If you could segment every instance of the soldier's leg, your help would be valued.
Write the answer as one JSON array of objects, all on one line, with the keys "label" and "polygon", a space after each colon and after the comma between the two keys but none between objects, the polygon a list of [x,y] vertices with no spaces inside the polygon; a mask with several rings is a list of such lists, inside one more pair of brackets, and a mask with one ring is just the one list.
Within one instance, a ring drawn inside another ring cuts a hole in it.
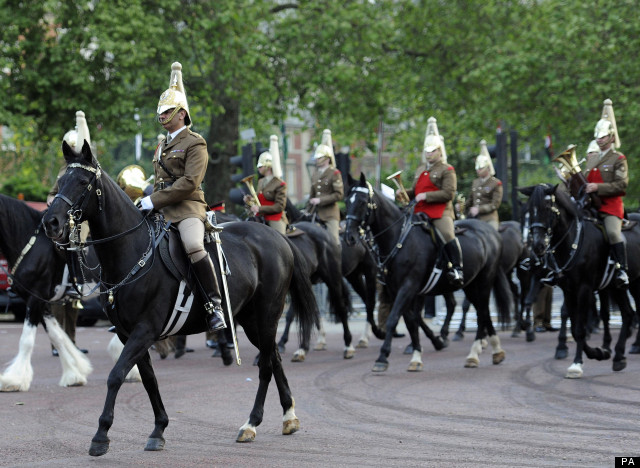
[{"label": "soldier's leg", "polygon": [[460,245],[454,234],[454,226],[453,219],[447,216],[441,218],[432,220],[433,224],[440,233],[445,244],[444,249],[449,261],[450,265],[448,265],[447,278],[452,286],[459,288],[463,286],[464,282],[462,266],[463,268],[462,255]]},{"label": "soldier's leg", "polygon": [[629,284],[629,281],[627,273],[627,259],[626,246],[621,234],[622,220],[615,216],[604,216],[604,223],[607,234],[608,235],[612,259],[616,263],[615,267],[616,269],[614,283],[617,288],[627,288]]},{"label": "soldier's leg", "polygon": [[328,232],[329,232],[337,245],[341,247],[341,244],[339,236],[339,220],[336,220],[332,219],[325,222],[326,223]]},{"label": "soldier's leg", "polygon": [[204,248],[204,224],[199,218],[188,218],[178,223],[178,228],[185,250],[189,257],[193,268],[204,291],[206,296],[205,301],[205,308],[207,312],[207,323],[209,331],[214,331],[220,329],[226,328],[223,310],[221,304],[221,296],[214,267],[208,253]]}]

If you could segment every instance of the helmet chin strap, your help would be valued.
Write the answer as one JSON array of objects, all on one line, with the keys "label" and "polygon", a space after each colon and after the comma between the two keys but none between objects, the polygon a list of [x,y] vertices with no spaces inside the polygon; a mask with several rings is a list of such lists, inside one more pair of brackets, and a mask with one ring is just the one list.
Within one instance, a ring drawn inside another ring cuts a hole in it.
[{"label": "helmet chin strap", "polygon": [[176,106],[178,107],[175,107],[171,114],[164,120],[161,119],[160,115],[158,115],[158,122],[161,124],[165,124],[169,122],[174,118],[178,111],[182,109],[183,108]]}]

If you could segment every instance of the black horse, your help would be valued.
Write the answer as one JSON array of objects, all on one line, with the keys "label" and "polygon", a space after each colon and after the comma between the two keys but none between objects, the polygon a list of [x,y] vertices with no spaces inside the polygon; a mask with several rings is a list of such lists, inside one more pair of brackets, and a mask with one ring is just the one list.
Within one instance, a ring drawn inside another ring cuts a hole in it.
[{"label": "black horse", "polygon": [[[502,241],[502,247],[500,261],[502,269],[507,276],[514,301],[514,310],[516,310],[516,327],[514,333],[524,326],[519,319],[521,312],[522,303],[521,298],[525,297],[529,286],[520,281],[522,291],[512,279],[512,275],[519,263],[527,257],[527,251],[522,239],[520,224],[516,221],[504,221],[500,223],[499,231]],[[444,322],[441,333],[443,339],[447,339],[449,326],[455,309],[456,303],[452,295],[445,295],[445,301],[447,308],[447,315]],[[454,334],[453,341],[459,341],[463,339],[466,328],[466,317],[471,305],[468,299],[465,298],[462,307],[462,315],[458,329]],[[504,329],[510,322],[510,317],[499,316],[498,318]]]},{"label": "black horse", "polygon": [[85,384],[92,368],[88,358],[79,351],[51,314],[48,301],[64,299],[65,290],[60,290],[65,264],[64,256],[54,245],[41,228],[42,212],[35,210],[22,201],[0,194],[0,216],[5,222],[0,223],[0,250],[5,256],[10,267],[12,290],[26,300],[26,315],[18,353],[0,377],[0,391],[28,391],[33,378],[31,359],[38,324],[42,323],[54,347],[58,350],[62,367],[61,386],[80,386]]},{"label": "black horse", "polygon": [[[373,371],[383,371],[387,369],[393,331],[401,315],[403,316],[412,340],[413,352],[412,362],[420,361],[417,369],[421,368],[421,350],[418,330],[420,317],[419,312],[423,305],[422,294],[442,295],[453,290],[443,275],[437,279],[432,289],[425,288],[438,261],[438,248],[427,231],[412,223],[402,210],[371,187],[362,174],[359,183],[350,189],[346,198],[347,216],[346,239],[348,243],[356,243],[360,228],[369,227],[378,247],[378,254],[382,260],[381,264],[385,270],[386,289],[393,304],[386,326],[385,340]],[[501,240],[498,232],[486,223],[474,219],[456,222],[456,226],[465,230],[458,235],[462,249],[465,281],[464,292],[477,310],[478,320],[478,333],[486,333],[493,349],[493,364],[499,364],[505,356],[491,321],[489,306],[490,293],[494,286],[499,307],[508,313],[512,300],[506,277],[500,266]],[[478,354],[482,351],[480,340],[483,336],[478,334],[466,359],[465,367],[477,367],[479,362]]]},{"label": "black horse", "polygon": [[[102,271],[100,283],[103,303],[108,316],[125,346],[108,379],[108,390],[98,429],[92,440],[89,454],[95,456],[104,455],[109,447],[108,431],[113,423],[116,396],[129,370],[137,364],[155,416],[154,428],[148,439],[145,450],[162,450],[164,446],[163,434],[169,420],[163,405],[148,351],[149,347],[163,335],[202,333],[206,328],[205,313],[201,294],[196,294],[191,310],[183,322],[170,322],[180,283],[156,253],[154,246],[163,228],[157,229],[149,216],[143,215],[120,188],[99,166],[86,142],[78,154],[64,142],[62,147],[68,169],[59,181],[60,190],[43,220],[47,235],[57,242],[65,242],[73,228],[70,224],[88,220]],[[286,294],[290,292],[292,302],[297,304],[302,335],[309,334],[319,316],[304,262],[285,238],[274,230],[258,223],[236,222],[226,224],[220,235],[231,277],[226,298],[237,321],[243,328],[248,338],[260,351],[259,384],[254,406],[247,422],[240,429],[237,442],[252,441],[255,437],[255,428],[262,422],[264,402],[271,377],[275,378],[283,411],[283,434],[291,434],[300,427],[294,411],[294,403],[275,342],[278,320],[282,312]],[[212,243],[207,245],[219,275],[220,260]]]},{"label": "black horse", "polygon": [[[341,273],[365,304],[368,327],[365,328],[357,346],[364,348],[368,345],[368,328],[381,340],[384,336],[377,326],[374,319],[374,313],[376,302],[376,263],[366,242],[362,241],[352,246],[347,245],[341,234]],[[311,222],[318,226],[323,226],[318,220],[314,220],[309,216],[297,209],[291,201],[287,198],[286,213],[292,226],[304,232]],[[308,252],[325,250],[326,238],[330,241],[329,237],[317,234],[309,239],[317,242],[314,250],[304,239],[296,240],[295,234],[290,239],[303,250]],[[288,340],[289,329],[293,316],[287,312],[285,330],[278,344],[281,351],[284,351],[284,347]],[[348,305],[352,304],[348,295],[348,287],[343,280],[342,293],[343,301]],[[324,331],[321,327],[316,349],[325,349]],[[351,345],[347,345],[345,335],[345,358],[353,357],[355,351]],[[320,269],[330,271],[336,268],[326,264]],[[344,319],[338,315],[337,318],[342,321],[348,319],[348,309]],[[338,308],[332,307],[332,312],[343,312]],[[333,280],[329,283],[325,282],[330,289],[333,284]],[[313,228],[311,233],[318,233],[317,228]],[[320,246],[317,241],[321,241]],[[318,258],[323,259],[323,255]]]},{"label": "black horse", "polygon": [[[595,291],[602,290],[618,304],[622,317],[622,324],[613,359],[613,371],[620,371],[626,367],[625,344],[631,333],[633,314],[627,291],[612,287],[609,282],[613,273],[609,257],[609,247],[601,229],[590,215],[582,211],[563,190],[549,184],[540,184],[535,186],[520,188],[521,192],[529,197],[528,210],[530,226],[531,248],[534,254],[545,259],[546,264],[558,275],[558,284],[564,294],[564,305],[571,321],[571,332],[577,346],[574,360],[566,373],[566,378],[581,378],[583,374],[583,350],[589,359],[604,360],[611,358],[611,351],[606,344],[601,348],[593,348],[587,344],[587,321],[593,306]],[[629,263],[629,291],[637,298],[640,283],[640,228],[638,224],[624,233],[627,243]]]}]

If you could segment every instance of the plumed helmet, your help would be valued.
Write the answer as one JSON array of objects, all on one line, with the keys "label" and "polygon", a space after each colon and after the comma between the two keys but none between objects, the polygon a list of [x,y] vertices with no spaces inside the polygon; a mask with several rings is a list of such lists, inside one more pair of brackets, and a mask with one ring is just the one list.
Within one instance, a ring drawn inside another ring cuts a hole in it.
[{"label": "plumed helmet", "polygon": [[273,158],[270,152],[268,151],[264,151],[266,152],[261,153],[258,159],[257,166],[257,168],[266,167],[273,167]]},{"label": "plumed helmet", "polygon": [[490,175],[495,175],[495,170],[489,152],[487,148],[487,142],[483,139],[480,143],[480,154],[476,157],[475,168],[477,170],[483,169],[488,167]]},{"label": "plumed helmet", "polygon": [[318,159],[325,156],[330,158],[331,162],[330,163],[331,166],[336,167],[335,156],[333,150],[333,145],[331,131],[328,129],[323,130],[321,143],[316,149],[314,158]]},{"label": "plumed helmet", "polygon": [[426,163],[426,159],[424,153],[434,151],[440,147],[442,154],[442,160],[445,164],[447,162],[446,149],[445,151],[444,139],[439,133],[436,120],[433,116],[428,119],[428,121],[423,148],[424,149],[422,158],[424,163]]},{"label": "plumed helmet", "polygon": [[77,134],[76,139],[76,150],[80,152],[85,140],[91,146],[91,140],[89,130],[85,116],[85,113],[82,111],[76,111],[76,130]]},{"label": "plumed helmet", "polygon": [[75,149],[76,144],[77,140],[77,132],[74,128],[74,130],[70,130],[66,132],[63,138],[71,148]]},{"label": "plumed helmet", "polygon": [[191,125],[191,120],[185,91],[182,78],[182,65],[178,62],[174,62],[171,66],[171,71],[169,88],[162,93],[159,100],[157,110],[158,116],[169,109],[175,109],[168,118],[167,120],[171,120],[180,109],[184,109],[187,114],[185,119],[185,123],[189,128]]},{"label": "plumed helmet", "polygon": [[272,172],[275,177],[282,178],[283,174],[281,163],[278,139],[278,135],[271,135],[270,138],[269,152],[272,157]]},{"label": "plumed helmet", "polygon": [[603,108],[600,120],[596,124],[593,137],[597,139],[609,135],[614,135],[614,147],[619,148],[621,143],[618,135],[616,123],[611,100],[606,98],[603,103]]},{"label": "plumed helmet", "polygon": [[588,154],[594,152],[599,153],[600,151],[600,149],[596,141],[597,140],[592,140],[589,144],[587,149],[586,152]]}]

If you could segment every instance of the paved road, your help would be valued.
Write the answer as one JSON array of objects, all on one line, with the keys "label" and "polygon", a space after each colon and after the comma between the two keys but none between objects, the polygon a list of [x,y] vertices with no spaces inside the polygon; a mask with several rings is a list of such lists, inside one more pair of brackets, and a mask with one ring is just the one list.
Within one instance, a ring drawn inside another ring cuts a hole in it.
[{"label": "paved road", "polygon": [[[78,345],[89,348],[94,371],[85,387],[59,388],[60,364],[51,354],[46,334],[39,330],[34,351],[34,379],[29,393],[0,393],[0,466],[25,467],[127,467],[131,466],[222,467],[335,467],[444,466],[467,467],[614,466],[614,455],[638,455],[638,413],[640,409],[640,356],[630,356],[627,370],[613,374],[610,362],[587,362],[583,380],[563,379],[569,361],[554,361],[555,334],[541,333],[533,344],[500,333],[507,360],[495,367],[488,352],[482,354],[479,369],[464,369],[463,364],[471,343],[470,336],[440,352],[425,344],[423,358],[426,370],[417,374],[406,371],[410,357],[401,353],[408,339],[395,339],[388,372],[379,375],[370,372],[379,350],[378,341],[347,362],[342,358],[341,329],[328,324],[328,351],[311,352],[303,364],[290,363],[291,349],[284,355],[285,369],[296,400],[296,410],[302,429],[292,436],[281,436],[281,411],[274,385],[269,390],[264,421],[253,444],[236,444],[237,429],[247,420],[257,385],[257,369],[250,364],[255,352],[240,331],[242,366],[225,367],[204,345],[204,335],[190,336],[188,344],[196,350],[179,359],[152,357],[170,422],[166,432],[166,450],[155,453],[142,451],[152,427],[152,411],[141,384],[126,384],[118,397],[109,453],[97,459],[87,455],[106,391],[106,379],[112,363],[104,350],[111,337],[104,326],[77,329]],[[0,326],[0,362],[6,362],[14,355],[22,325],[2,322]],[[359,337],[362,321],[353,321],[354,334]]]}]

